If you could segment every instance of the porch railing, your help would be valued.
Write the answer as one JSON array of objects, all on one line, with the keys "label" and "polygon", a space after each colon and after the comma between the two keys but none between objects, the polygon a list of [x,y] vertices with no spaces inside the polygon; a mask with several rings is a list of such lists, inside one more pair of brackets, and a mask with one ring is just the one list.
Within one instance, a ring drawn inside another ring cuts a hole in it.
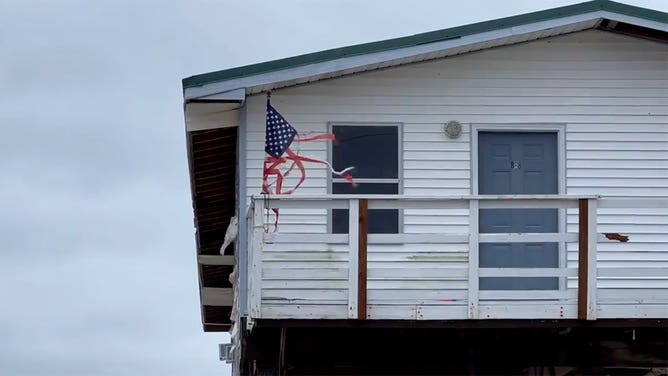
[{"label": "porch railing", "polygon": [[[596,247],[599,236],[596,229],[598,197],[594,196],[548,195],[497,195],[442,197],[420,197],[396,195],[324,195],[320,196],[254,196],[248,213],[249,251],[249,310],[251,318],[262,318],[263,250],[266,245],[301,243],[346,246],[348,251],[347,314],[347,319],[367,319],[369,313],[367,284],[370,277],[368,266],[368,246],[387,244],[468,244],[467,268],[446,270],[453,277],[460,277],[467,280],[467,290],[452,293],[453,300],[466,301],[466,312],[461,319],[476,319],[489,317],[479,310],[481,301],[514,301],[551,300],[577,302],[577,319],[596,319]],[[491,242],[513,243],[522,242],[578,243],[578,267],[569,267],[568,262],[561,263],[558,268],[479,268],[479,244]],[[368,211],[375,209],[466,209],[468,213],[468,233],[412,233],[380,234],[368,233]],[[578,209],[578,233],[568,233],[565,221],[560,221],[558,233],[479,233],[479,217],[481,209],[562,209],[561,214],[565,218],[567,209]],[[278,231],[274,231],[273,222],[266,219],[273,209],[283,210],[292,209],[348,209],[348,234],[281,232],[280,217]],[[569,289],[567,284],[558,290],[479,290],[479,277],[557,277],[562,280],[577,279],[577,289]],[[371,277],[378,279],[390,273],[401,273],[408,276],[421,270],[375,270]],[[426,304],[422,313],[418,307],[417,317],[425,316],[429,308]]]}]

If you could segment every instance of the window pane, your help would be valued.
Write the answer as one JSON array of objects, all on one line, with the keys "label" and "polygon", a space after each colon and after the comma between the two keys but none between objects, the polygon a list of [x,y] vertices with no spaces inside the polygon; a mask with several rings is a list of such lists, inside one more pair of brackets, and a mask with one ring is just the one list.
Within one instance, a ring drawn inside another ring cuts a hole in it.
[{"label": "window pane", "polygon": [[[399,227],[399,217],[398,210],[392,209],[376,209],[368,211],[369,225],[369,233],[398,233]],[[398,194],[398,183],[362,183],[355,187],[348,183],[333,183],[333,194]],[[332,233],[348,233],[348,209],[332,209]]]},{"label": "window pane", "polygon": [[333,130],[336,140],[333,144],[333,166],[337,171],[354,165],[355,169],[351,171],[352,177],[365,178],[398,178],[398,126],[333,126]]},{"label": "window pane", "polygon": [[354,188],[352,184],[346,182],[339,183],[332,183],[332,193],[335,194],[398,194],[398,183],[358,183]]}]

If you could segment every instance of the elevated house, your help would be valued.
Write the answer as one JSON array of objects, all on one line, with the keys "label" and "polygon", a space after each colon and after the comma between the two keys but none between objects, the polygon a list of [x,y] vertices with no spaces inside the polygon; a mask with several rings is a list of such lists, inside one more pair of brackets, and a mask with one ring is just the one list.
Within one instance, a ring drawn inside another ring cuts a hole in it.
[{"label": "elevated house", "polygon": [[538,372],[536,367],[572,366],[586,374],[604,366],[656,367],[665,364],[668,308],[668,14],[604,0],[596,1],[405,37],[325,51],[189,77],[183,80],[186,126],[195,219],[203,326],[205,331],[231,331],[233,342],[225,354],[237,374],[468,374]]}]

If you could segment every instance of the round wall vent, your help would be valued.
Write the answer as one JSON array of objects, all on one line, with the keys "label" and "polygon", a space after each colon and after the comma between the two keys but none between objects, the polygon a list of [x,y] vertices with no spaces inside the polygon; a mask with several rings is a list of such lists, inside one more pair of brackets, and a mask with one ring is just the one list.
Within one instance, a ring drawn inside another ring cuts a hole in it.
[{"label": "round wall vent", "polygon": [[448,138],[454,139],[458,138],[461,134],[462,130],[462,124],[457,121],[450,121],[444,125],[444,130]]}]

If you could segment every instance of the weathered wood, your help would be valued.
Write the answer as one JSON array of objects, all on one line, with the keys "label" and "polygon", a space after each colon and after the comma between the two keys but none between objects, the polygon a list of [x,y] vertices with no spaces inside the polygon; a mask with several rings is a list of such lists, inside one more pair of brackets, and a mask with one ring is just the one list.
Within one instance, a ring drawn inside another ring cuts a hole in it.
[{"label": "weathered wood", "polygon": [[589,259],[588,252],[589,248],[588,244],[589,240],[588,233],[589,218],[588,203],[587,199],[579,199],[579,210],[578,257],[578,319],[583,320],[587,318],[587,308],[588,304],[587,300],[588,280],[588,267]]},{"label": "weathered wood", "polygon": [[576,317],[577,311],[577,304],[564,304],[563,302],[555,303],[552,302],[542,303],[533,302],[533,304],[513,304],[505,301],[503,304],[493,305],[482,303],[479,308],[481,318],[490,319],[572,319]]},{"label": "weathered wood", "polygon": [[359,202],[358,229],[358,310],[358,319],[366,319],[367,315],[367,246],[368,224],[368,199],[361,199]]},{"label": "weathered wood", "polygon": [[235,256],[231,255],[198,255],[198,263],[201,265],[235,265]]},{"label": "weathered wood", "polygon": [[249,271],[249,296],[248,300],[250,317],[255,318],[261,317],[262,283],[262,253],[264,245],[264,239],[263,237],[265,233],[263,216],[265,211],[264,201],[258,200],[254,202],[254,209],[250,230],[252,235],[250,244],[249,255],[250,270]]},{"label": "weathered wood", "polygon": [[201,294],[202,304],[208,306],[232,306],[234,293],[232,288],[223,288],[201,287]]},{"label": "weathered wood", "polygon": [[274,233],[263,233],[264,242],[269,243],[307,243],[324,244],[328,243],[333,244],[344,244],[348,242],[348,235],[346,234],[309,233],[282,233],[278,232]]},{"label": "weathered wood", "polygon": [[636,289],[616,288],[607,289],[603,288],[597,293],[598,304],[629,304],[633,305],[650,304],[665,304],[668,317],[668,289],[661,288],[653,289],[642,288]]},{"label": "weathered wood", "polygon": [[403,267],[391,268],[368,268],[368,279],[371,280],[375,279],[384,280],[419,280],[426,279],[434,281],[435,280],[458,278],[457,279],[467,280],[468,272],[468,268],[462,265],[462,267],[454,268],[407,268]]},{"label": "weathered wood", "polygon": [[478,309],[479,269],[479,200],[469,200],[469,227],[470,229],[468,265],[468,313],[467,317],[470,319],[479,319],[479,313]]},{"label": "weathered wood", "polygon": [[348,319],[355,319],[359,318],[358,314],[359,286],[359,225],[359,200],[350,200],[349,205],[349,238],[348,242],[349,246],[348,273]]}]

